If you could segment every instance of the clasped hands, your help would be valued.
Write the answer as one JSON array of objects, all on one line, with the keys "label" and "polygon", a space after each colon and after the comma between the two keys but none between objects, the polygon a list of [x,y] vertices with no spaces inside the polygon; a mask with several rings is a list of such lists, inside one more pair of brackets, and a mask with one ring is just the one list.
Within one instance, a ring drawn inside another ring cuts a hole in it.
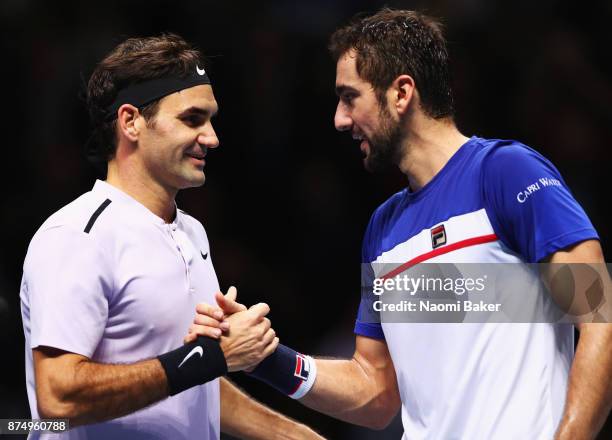
[{"label": "clasped hands", "polygon": [[237,289],[231,286],[225,296],[220,292],[215,293],[216,306],[205,303],[197,304],[195,317],[184,339],[184,343],[192,342],[199,336],[205,336],[220,340],[220,344],[225,356],[229,372],[238,371],[251,371],[264,359],[276,350],[279,340],[271,326],[271,322],[266,316],[270,310],[269,306],[264,303],[259,303],[249,308],[236,301]]}]

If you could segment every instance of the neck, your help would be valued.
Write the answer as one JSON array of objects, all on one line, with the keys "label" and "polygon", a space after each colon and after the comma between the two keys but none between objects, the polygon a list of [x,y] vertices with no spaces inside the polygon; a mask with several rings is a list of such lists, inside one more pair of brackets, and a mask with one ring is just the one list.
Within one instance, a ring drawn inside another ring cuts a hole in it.
[{"label": "neck", "polygon": [[455,153],[469,138],[460,133],[453,121],[449,119],[437,120],[420,115],[415,116],[410,124],[409,133],[402,144],[402,155],[399,165],[400,170],[407,176],[411,190],[417,191],[427,184],[444,166]]},{"label": "neck", "polygon": [[115,160],[111,160],[108,164],[108,169],[106,182],[126,193],[162,219],[167,223],[172,222],[175,215],[175,198],[177,191],[170,189],[164,187],[154,180],[146,173],[138,167],[120,167]]}]

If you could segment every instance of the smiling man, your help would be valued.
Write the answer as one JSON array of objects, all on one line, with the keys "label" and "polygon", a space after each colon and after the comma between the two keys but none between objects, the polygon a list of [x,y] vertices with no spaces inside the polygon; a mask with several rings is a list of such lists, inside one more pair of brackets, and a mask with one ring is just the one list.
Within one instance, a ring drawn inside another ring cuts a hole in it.
[{"label": "smiling man", "polygon": [[203,185],[206,151],[220,145],[211,121],[218,108],[208,76],[204,70],[201,55],[176,34],[157,37],[126,40],[109,53],[97,66],[88,83],[88,105],[98,143],[90,157],[107,165],[107,179],[48,218],[33,237],[26,256],[21,287],[22,313],[25,337],[27,389],[32,418],[69,418],[71,430],[60,434],[35,432],[31,438],[102,439],[218,439],[222,430],[240,437],[263,438],[292,434],[293,438],[321,438],[308,428],[290,420],[254,401],[222,377],[227,371],[237,371],[253,367],[276,349],[278,342],[267,318],[268,306],[261,303],[231,316],[232,332],[220,338],[220,328],[183,346],[183,335],[193,321],[194,307],[203,302],[212,303],[219,286],[212,263],[208,239],[202,224],[176,207],[175,196],[179,190]]},{"label": "smiling man", "polygon": [[[351,134],[359,142],[366,168],[374,171],[397,166],[406,177],[407,187],[388,199],[373,213],[363,240],[362,261],[365,267],[411,267],[419,263],[506,263],[524,269],[528,263],[604,263],[597,233],[556,169],[545,157],[519,142],[465,137],[455,125],[446,42],[437,21],[418,12],[384,9],[370,17],[361,16],[333,34],[330,47],[336,62],[336,92],[339,98],[334,121],[337,129]],[[580,339],[574,356],[573,325],[521,321],[517,323],[389,322],[372,320],[370,296],[365,295],[355,324],[356,350],[351,360],[312,359],[281,345],[253,371],[254,375],[305,405],[348,422],[383,429],[401,408],[405,439],[551,439],[593,439],[606,419],[612,403],[612,324],[580,324]],[[603,282],[609,287],[608,273]],[[553,273],[545,273],[548,282]]]}]

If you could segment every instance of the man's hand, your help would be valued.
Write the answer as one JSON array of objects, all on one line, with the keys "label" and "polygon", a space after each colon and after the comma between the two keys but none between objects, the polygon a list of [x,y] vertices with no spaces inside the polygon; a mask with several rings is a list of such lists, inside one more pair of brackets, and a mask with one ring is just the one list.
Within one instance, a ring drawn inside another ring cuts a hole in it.
[{"label": "man's hand", "polygon": [[194,341],[199,335],[206,336],[217,339],[221,336],[222,332],[228,333],[230,324],[226,318],[236,313],[247,310],[246,306],[236,301],[237,293],[237,289],[232,285],[225,296],[220,291],[214,295],[218,305],[218,308],[205,303],[199,303],[196,307],[196,314],[193,323],[184,339],[184,343],[188,343]]},{"label": "man's hand", "polygon": [[269,313],[270,309],[267,304],[259,303],[244,311],[238,312],[229,317],[228,321],[231,327],[226,336],[222,336],[220,342],[226,361],[229,372],[252,368],[276,350],[279,340],[271,326],[270,320],[264,317]]},{"label": "man's hand", "polygon": [[188,343],[196,339],[200,335],[215,338],[221,338],[221,347],[225,356],[229,371],[251,370],[265,358],[275,351],[279,341],[266,316],[270,309],[266,304],[261,303],[254,306],[249,309],[236,301],[237,289],[231,286],[225,296],[220,292],[216,293],[215,298],[219,307],[215,307],[205,303],[199,303],[196,307],[196,316],[183,342]]},{"label": "man's hand", "polygon": [[246,306],[236,301],[237,295],[237,291],[236,287],[232,286],[228,289],[227,295],[223,295],[220,291],[215,294],[215,298],[219,307],[220,307],[226,317],[238,312],[242,311],[247,310]]}]

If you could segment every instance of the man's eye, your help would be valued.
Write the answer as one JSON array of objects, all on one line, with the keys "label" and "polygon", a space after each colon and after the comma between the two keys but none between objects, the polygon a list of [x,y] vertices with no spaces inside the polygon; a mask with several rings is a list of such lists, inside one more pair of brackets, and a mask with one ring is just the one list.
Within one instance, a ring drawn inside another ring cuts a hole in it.
[{"label": "man's eye", "polygon": [[344,103],[351,104],[353,100],[355,97],[355,95],[351,94],[345,94],[341,96],[341,98]]},{"label": "man's eye", "polygon": [[202,124],[203,122],[203,117],[195,115],[190,115],[192,116],[187,116],[182,118],[183,122],[184,122],[188,125],[194,127]]}]

